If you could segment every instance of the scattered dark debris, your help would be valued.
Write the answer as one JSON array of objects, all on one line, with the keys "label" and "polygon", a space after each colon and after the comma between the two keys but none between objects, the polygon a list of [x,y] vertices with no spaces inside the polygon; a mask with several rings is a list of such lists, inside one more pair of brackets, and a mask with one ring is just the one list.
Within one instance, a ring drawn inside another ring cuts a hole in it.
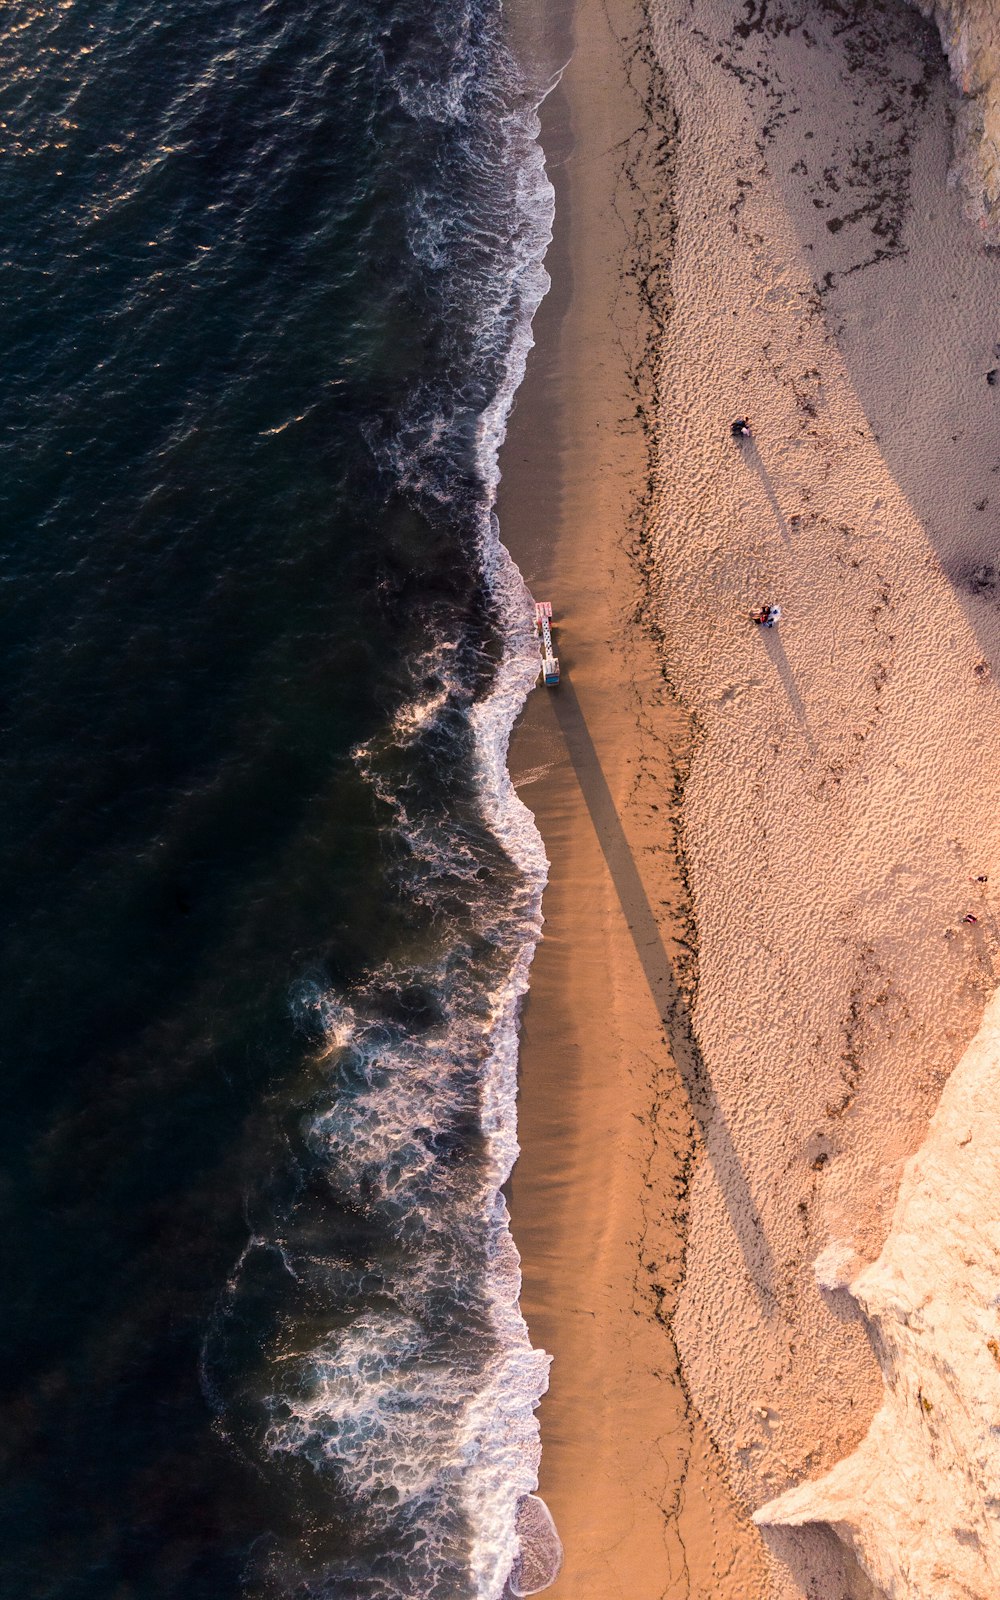
[{"label": "scattered dark debris", "polygon": [[971,571],[966,580],[967,587],[970,592],[978,596],[990,596],[994,595],[1000,583],[1000,574],[992,564],[982,564]]}]

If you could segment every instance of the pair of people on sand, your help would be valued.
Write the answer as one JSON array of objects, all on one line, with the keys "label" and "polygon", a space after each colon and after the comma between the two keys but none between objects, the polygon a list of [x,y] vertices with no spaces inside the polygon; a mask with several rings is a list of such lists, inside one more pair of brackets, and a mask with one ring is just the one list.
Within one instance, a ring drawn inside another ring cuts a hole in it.
[{"label": "pair of people on sand", "polygon": [[780,620],[782,614],[780,606],[776,605],[763,606],[759,612],[755,613],[752,620],[758,625],[768,628],[773,628]]},{"label": "pair of people on sand", "polygon": [[[781,617],[781,608],[777,605],[763,606],[759,612],[754,614],[753,620],[756,624],[771,629],[778,623]],[[738,418],[731,423],[731,435],[736,442],[740,443],[752,437],[749,421],[745,418]]]}]

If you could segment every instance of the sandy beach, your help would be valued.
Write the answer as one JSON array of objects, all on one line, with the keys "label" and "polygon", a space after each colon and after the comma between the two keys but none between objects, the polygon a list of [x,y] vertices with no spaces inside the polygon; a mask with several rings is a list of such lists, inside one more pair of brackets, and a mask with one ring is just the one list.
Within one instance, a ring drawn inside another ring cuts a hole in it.
[{"label": "sandy beach", "polygon": [[[558,695],[533,697],[512,748],[512,772],[542,831],[553,866],[523,1031],[520,1142],[510,1198],[531,1335],[554,1355],[551,1391],[542,1405],[542,1485],[567,1549],[554,1595],[868,1597],[898,1576],[851,1521],[754,1528],[749,1516],[790,1486],[819,1478],[863,1440],[884,1390],[865,1315],[845,1286],[885,1245],[902,1176],[994,988],[999,938],[990,900],[1000,852],[993,755],[1000,729],[1000,541],[997,536],[998,265],[948,174],[956,93],[935,32],[905,5],[780,14],[714,0],[642,10],[581,2],[544,43],[570,63],[545,109],[544,139],[557,192],[557,234],[547,263],[553,280],[502,460],[501,527],[535,594],[555,603],[565,679]],[[783,621],[766,635],[749,616],[776,601]],[[749,415],[754,441],[734,447],[729,422]],[[841,1264],[818,1285],[816,1258]]]},{"label": "sandy beach", "polygon": [[732,1499],[722,1466],[685,1392],[670,1326],[680,1280],[693,1128],[685,1052],[694,973],[687,906],[673,834],[679,780],[691,748],[690,720],[669,694],[651,634],[640,622],[647,598],[635,561],[650,462],[645,406],[656,330],[637,288],[636,272],[664,248],[670,218],[656,175],[662,134],[650,114],[657,90],[641,11],[584,2],[542,44],[570,64],[544,109],[543,138],[557,194],[556,236],[546,262],[554,283],[535,321],[536,345],[507,436],[499,508],[502,530],[533,591],[555,605],[563,680],[557,695],[534,695],[516,735],[510,764],[520,794],[535,812],[551,861],[544,940],[535,960],[522,1031],[519,1130],[522,1152],[510,1186],[513,1224],[524,1267],[523,1305],[533,1338],[555,1356],[551,1388],[542,1405],[543,1455],[540,1487],[563,1537],[567,1559],[553,1596],[757,1595],[762,1587],[758,1536]]},{"label": "sandy beach", "polygon": [[[662,461],[658,559],[674,625],[666,633],[667,668],[698,720],[701,735],[685,797],[684,834],[700,951],[695,1031],[723,1124],[755,1206],[753,1217],[713,1158],[695,1172],[685,1289],[675,1328],[692,1394],[725,1456],[741,1502],[761,1504],[790,1483],[819,1476],[863,1437],[883,1387],[867,1331],[850,1296],[818,1289],[812,1263],[830,1245],[870,1262],[884,1244],[904,1162],[913,1152],[995,985],[996,933],[988,887],[971,880],[996,872],[997,613],[994,599],[997,408],[991,384],[999,269],[948,180],[951,90],[936,35],[900,6],[845,19],[827,12],[796,28],[750,27],[727,6],[702,5],[695,28],[659,18],[658,41],[680,122],[673,318],[663,347],[662,425],[674,444]],[[805,1529],[794,1549],[779,1531],[767,1535],[800,1588],[824,1581],[821,1533]],[[724,434],[728,416],[744,412],[754,420],[755,444],[736,461]],[[754,606],[775,599],[785,608],[780,628],[767,637],[745,623]]]}]

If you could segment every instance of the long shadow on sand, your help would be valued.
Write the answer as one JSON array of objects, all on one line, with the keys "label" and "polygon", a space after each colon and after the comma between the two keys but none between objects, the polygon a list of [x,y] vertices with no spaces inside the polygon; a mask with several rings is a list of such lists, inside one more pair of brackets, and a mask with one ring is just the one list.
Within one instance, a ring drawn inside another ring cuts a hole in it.
[{"label": "long shadow on sand", "polygon": [[792,539],[790,530],[782,510],[772,481],[755,438],[744,446],[744,456],[748,463],[756,469],[776,522],[786,545],[791,547]]},{"label": "long shadow on sand", "polygon": [[560,687],[552,696],[556,716],[654,1003],[664,1024],[672,1052],[701,1131],[746,1267],[763,1309],[770,1316],[776,1307],[772,1262],[761,1219],[695,1041],[690,1013],[678,984],[573,685],[564,674]]},{"label": "long shadow on sand", "polygon": [[[791,122],[769,165],[770,181],[801,241],[800,265],[814,278],[817,299],[808,314],[823,318],[832,336],[830,367],[840,362],[890,473],[918,519],[967,620],[972,637],[958,647],[978,649],[995,679],[1000,678],[1000,418],[1000,327],[994,310],[1000,300],[1000,254],[963,214],[962,191],[950,182],[952,93],[936,30],[892,1],[870,21],[888,36],[875,57],[897,64],[859,77],[846,28],[834,24],[834,9],[812,20],[830,65],[800,102],[802,122],[816,132],[808,168],[835,181],[821,206]],[[910,148],[911,157],[888,184],[884,154],[847,170],[855,207],[842,221],[828,215],[843,181],[848,150],[890,148]],[[852,524],[864,534],[881,527],[881,501],[873,503],[862,474]],[[793,79],[795,42],[790,39],[770,42],[775,79]],[[903,89],[910,52],[916,52],[928,94],[914,95]],[[757,450],[746,461],[759,472],[773,509],[781,517]],[[888,247],[893,206],[906,216],[906,230]]]},{"label": "long shadow on sand", "polygon": [[797,685],[778,628],[768,630],[761,628],[767,652],[779,676],[793,714],[801,729],[811,755],[816,756],[817,750],[808,719],[805,704]]}]

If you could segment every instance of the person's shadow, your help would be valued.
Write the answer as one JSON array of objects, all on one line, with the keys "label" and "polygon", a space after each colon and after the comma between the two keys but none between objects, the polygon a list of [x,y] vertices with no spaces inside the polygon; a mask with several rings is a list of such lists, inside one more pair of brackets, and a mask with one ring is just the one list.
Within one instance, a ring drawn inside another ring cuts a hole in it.
[{"label": "person's shadow", "polygon": [[760,1216],[697,1045],[688,1006],[681,992],[571,680],[564,676],[552,695],[555,714],[651,994],[665,1028],[672,1053],[704,1140],[747,1270],[763,1310],[770,1316],[777,1309],[772,1263]]},{"label": "person's shadow", "polygon": [[[983,925],[984,914],[981,910],[977,916],[977,923],[969,929],[972,935],[971,942],[975,951],[978,963],[992,985],[996,984],[997,978],[993,958]],[[985,915],[994,948],[996,948],[998,931],[996,919],[988,910]]]},{"label": "person's shadow", "polygon": [[759,630],[763,637],[768,654],[776,669],[794,716],[800,727],[811,755],[815,757],[818,753],[808,720],[805,704],[797,686],[780,634],[781,623],[771,628],[761,626]]},{"label": "person's shadow", "polygon": [[743,452],[748,462],[755,467],[785,544],[791,547],[792,541],[791,532],[780,506],[772,481],[762,457],[756,439],[751,437],[743,446]]}]

